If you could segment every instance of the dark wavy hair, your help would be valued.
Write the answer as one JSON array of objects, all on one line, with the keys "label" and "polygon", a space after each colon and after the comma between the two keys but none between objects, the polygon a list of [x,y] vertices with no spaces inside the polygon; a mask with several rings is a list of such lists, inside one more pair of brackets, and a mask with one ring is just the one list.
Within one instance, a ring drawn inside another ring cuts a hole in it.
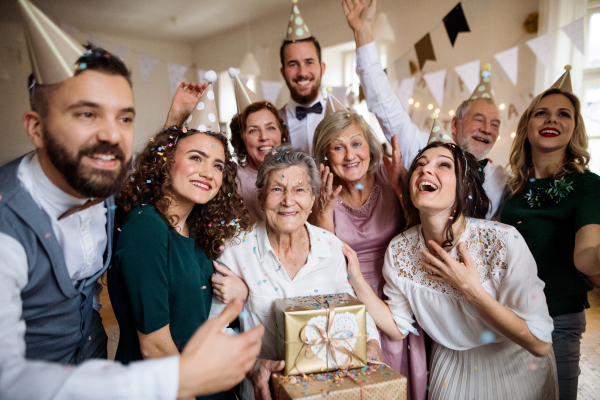
[{"label": "dark wavy hair", "polygon": [[264,109],[268,110],[275,116],[278,127],[281,133],[281,145],[290,145],[290,140],[289,131],[283,120],[280,116],[275,106],[271,103],[267,101],[251,103],[242,113],[233,117],[230,123],[231,141],[233,147],[239,159],[245,162],[245,157],[247,157],[247,152],[245,144],[242,138],[242,134],[247,128],[246,122],[249,115]]},{"label": "dark wavy hair", "polygon": [[153,205],[172,229],[177,222],[177,217],[168,214],[169,207],[173,204],[171,182],[171,170],[178,141],[195,134],[204,134],[217,139],[223,146],[226,160],[223,172],[223,183],[215,197],[205,204],[196,204],[186,220],[190,237],[195,239],[196,245],[204,251],[209,258],[215,258],[223,251],[219,249],[224,241],[237,235],[248,226],[248,212],[244,209],[241,196],[238,194],[236,182],[237,165],[231,159],[226,137],[220,133],[210,132],[202,132],[192,129],[173,127],[164,129],[151,139],[144,149],[136,158],[133,171],[125,182],[117,199],[118,211],[117,224],[121,222],[123,216],[133,208],[145,204]]},{"label": "dark wavy hair", "polygon": [[446,230],[446,238],[441,247],[451,247],[454,237],[452,226],[462,216],[476,218],[485,218],[490,206],[490,201],[483,188],[485,176],[483,168],[472,154],[465,152],[456,145],[436,141],[428,145],[419,152],[413,161],[407,174],[401,176],[400,182],[403,192],[403,202],[406,221],[405,230],[417,225],[421,222],[418,209],[412,203],[410,181],[411,177],[417,167],[417,162],[424,152],[432,148],[443,147],[448,149],[452,154],[455,168],[456,184],[456,194],[454,206],[455,212],[453,218],[449,219]]}]

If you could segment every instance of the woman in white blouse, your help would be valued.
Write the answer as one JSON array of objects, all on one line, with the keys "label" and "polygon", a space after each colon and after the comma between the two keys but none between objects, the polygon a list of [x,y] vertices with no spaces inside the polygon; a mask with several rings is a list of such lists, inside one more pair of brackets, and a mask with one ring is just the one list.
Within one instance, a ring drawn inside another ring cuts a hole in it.
[{"label": "woman in white blouse", "polygon": [[414,329],[411,324],[416,320],[434,341],[431,363],[429,399],[558,399],[556,366],[551,344],[552,320],[549,315],[543,290],[544,284],[537,276],[536,264],[525,242],[514,227],[476,218],[484,215],[490,203],[482,187],[484,175],[475,158],[453,144],[434,142],[423,149],[414,160],[403,185],[403,196],[410,229],[394,238],[388,248],[384,265],[385,293],[389,299],[386,305],[372,290],[362,277],[356,256],[350,248],[345,247],[351,284],[380,329],[396,340],[401,340]]},{"label": "woman in white blouse", "polygon": [[[333,234],[306,222],[320,187],[320,174],[312,158],[300,149],[279,147],[265,157],[259,169],[256,184],[260,205],[266,216],[265,220],[254,224],[252,228],[243,232],[237,239],[226,243],[225,249],[218,260],[229,268],[247,283],[249,294],[244,306],[244,312],[240,316],[241,329],[245,331],[262,324],[265,328],[262,347],[255,369],[248,377],[252,381],[253,389],[246,380],[243,384],[242,399],[270,399],[269,380],[271,373],[284,368],[284,361],[277,361],[276,343],[278,334],[273,306],[276,299],[300,296],[340,293],[355,294],[347,278],[346,262],[342,250],[342,242]],[[379,336],[373,319],[367,316],[367,358],[377,360],[381,358]],[[216,315],[224,305],[214,298],[210,315]]]}]

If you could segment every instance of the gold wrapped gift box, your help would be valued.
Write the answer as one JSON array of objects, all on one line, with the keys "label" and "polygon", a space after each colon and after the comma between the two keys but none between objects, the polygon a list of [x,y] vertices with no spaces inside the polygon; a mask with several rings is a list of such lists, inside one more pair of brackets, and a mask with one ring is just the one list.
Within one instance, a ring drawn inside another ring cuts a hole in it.
[{"label": "gold wrapped gift box", "polygon": [[347,370],[341,370],[331,373],[312,374],[304,376],[285,376],[279,373],[271,380],[274,399],[281,400],[407,400],[407,378],[396,372],[386,365],[378,365],[376,366],[367,366],[359,369]]},{"label": "gold wrapped gift box", "polygon": [[[284,359],[286,364],[284,374],[289,375],[315,373],[336,370],[342,368],[359,368],[365,366],[367,337],[366,326],[366,310],[364,304],[346,293],[314,296],[307,296],[276,300],[275,304],[278,329],[278,359]],[[318,338],[314,339],[315,325],[312,325],[313,339],[308,340],[306,331],[309,321],[320,316],[325,318],[327,325],[319,328],[320,334]],[[352,317],[350,321],[358,332],[339,328],[340,324],[332,321],[336,316],[347,321],[349,316],[345,313],[351,313],[356,319],[355,325]],[[320,353],[321,358],[313,352]]]}]

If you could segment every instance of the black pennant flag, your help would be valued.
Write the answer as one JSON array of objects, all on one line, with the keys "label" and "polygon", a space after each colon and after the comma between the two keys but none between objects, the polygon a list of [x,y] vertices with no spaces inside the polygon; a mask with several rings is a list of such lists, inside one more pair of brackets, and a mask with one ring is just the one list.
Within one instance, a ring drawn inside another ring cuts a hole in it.
[{"label": "black pennant flag", "polygon": [[454,46],[458,33],[463,32],[470,32],[468,24],[465,17],[461,3],[458,3],[454,9],[444,17],[443,21],[447,31],[449,38],[451,42],[452,46]]},{"label": "black pennant flag", "polygon": [[422,70],[424,64],[427,60],[431,60],[436,61],[436,59],[430,35],[428,32],[420,41],[415,44],[415,48],[418,60],[419,65],[419,69]]}]

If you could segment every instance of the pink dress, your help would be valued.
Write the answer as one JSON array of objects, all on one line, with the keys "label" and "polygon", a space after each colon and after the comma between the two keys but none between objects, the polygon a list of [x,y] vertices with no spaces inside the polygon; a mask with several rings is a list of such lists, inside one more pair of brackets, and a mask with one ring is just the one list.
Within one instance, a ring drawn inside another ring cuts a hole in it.
[{"label": "pink dress", "polygon": [[244,207],[249,211],[249,217],[250,219],[249,226],[252,226],[256,222],[261,221],[265,219],[265,213],[261,210],[255,185],[258,171],[253,169],[247,165],[243,166],[238,166],[236,180],[238,191],[242,198]]},{"label": "pink dress", "polygon": [[[398,198],[388,179],[386,167],[382,163],[375,174],[375,185],[369,197],[363,206],[354,209],[340,198],[334,210],[335,235],[351,246],[357,253],[363,275],[365,279],[373,288],[379,297],[383,299],[383,287],[385,283],[382,273],[385,254],[391,240],[401,232],[403,227],[403,212]],[[420,336],[410,333],[405,340],[398,342],[393,341],[382,331],[380,336],[384,361],[395,370],[408,378],[408,399],[415,400],[422,400],[426,398],[427,374],[426,355],[424,333],[420,327],[415,323]]]}]

